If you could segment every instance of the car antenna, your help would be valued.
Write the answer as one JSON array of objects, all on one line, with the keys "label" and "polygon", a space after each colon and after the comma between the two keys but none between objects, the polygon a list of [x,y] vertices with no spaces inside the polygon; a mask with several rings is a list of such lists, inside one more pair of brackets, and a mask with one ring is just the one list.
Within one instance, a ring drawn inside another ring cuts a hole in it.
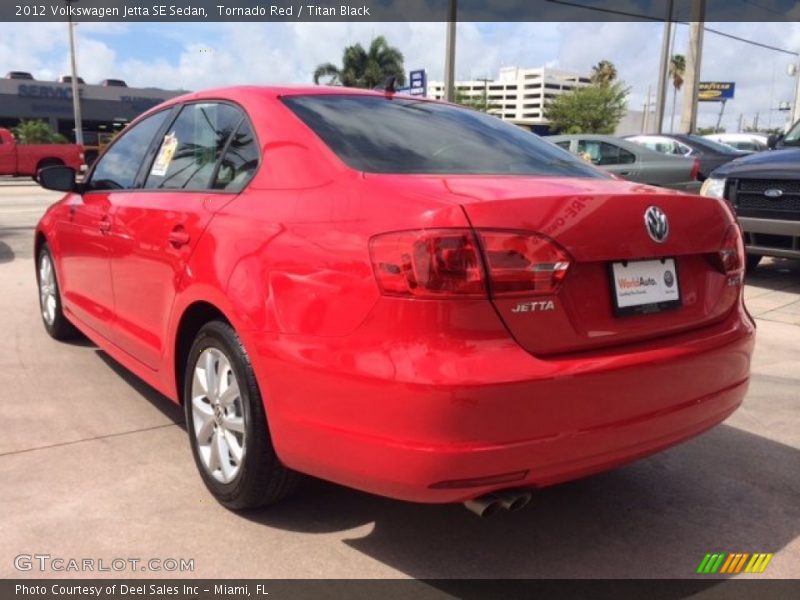
[{"label": "car antenna", "polygon": [[396,93],[396,83],[397,77],[392,75],[386,78],[384,85],[384,92],[393,94]]}]

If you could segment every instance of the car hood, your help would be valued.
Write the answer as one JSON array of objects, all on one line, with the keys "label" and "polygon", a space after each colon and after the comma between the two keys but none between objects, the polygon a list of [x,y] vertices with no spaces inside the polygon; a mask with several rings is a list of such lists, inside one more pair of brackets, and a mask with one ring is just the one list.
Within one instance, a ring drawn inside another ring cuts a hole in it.
[{"label": "car hood", "polygon": [[796,178],[800,167],[800,149],[787,149],[756,153],[736,160],[726,164],[717,169],[712,173],[712,177],[719,178],[739,177],[758,178],[768,178],[772,177],[785,178]]}]

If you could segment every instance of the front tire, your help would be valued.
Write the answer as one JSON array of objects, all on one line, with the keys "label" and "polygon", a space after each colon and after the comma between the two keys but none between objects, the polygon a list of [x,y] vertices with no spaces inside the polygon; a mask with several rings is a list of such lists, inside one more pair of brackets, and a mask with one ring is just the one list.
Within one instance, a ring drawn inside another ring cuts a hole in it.
[{"label": "front tire", "polygon": [[77,329],[64,317],[53,257],[46,242],[41,248],[37,260],[37,278],[39,297],[40,312],[45,329],[50,336],[57,340],[65,340],[73,338],[77,335]]},{"label": "front tire", "polygon": [[183,397],[188,435],[197,467],[206,486],[220,503],[233,510],[253,509],[278,502],[293,492],[299,476],[282,465],[276,455],[270,439],[262,399],[249,358],[236,332],[226,322],[212,321],[201,328],[192,344],[185,371]]}]

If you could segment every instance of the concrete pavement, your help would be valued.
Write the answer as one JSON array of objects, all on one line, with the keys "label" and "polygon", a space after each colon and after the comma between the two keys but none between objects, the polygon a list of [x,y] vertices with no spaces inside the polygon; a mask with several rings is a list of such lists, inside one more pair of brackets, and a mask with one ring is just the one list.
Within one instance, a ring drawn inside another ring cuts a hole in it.
[{"label": "concrete pavement", "polygon": [[88,342],[61,344],[46,336],[38,315],[32,254],[32,227],[49,202],[58,197],[31,186],[7,186],[0,189],[0,383],[0,409],[4,425],[0,443],[0,577],[95,576],[99,573],[20,572],[14,569],[14,556],[39,552],[65,558],[194,559],[194,572],[158,573],[126,570],[111,576],[144,576],[298,578],[633,577],[690,578],[706,552],[776,552],[763,577],[799,577],[800,569],[800,327],[788,323],[800,298],[800,265],[785,260],[767,264],[746,288],[750,306],[760,319],[751,391],[742,409],[721,426],[681,446],[615,471],[537,492],[530,509],[481,521],[459,506],[425,506],[387,500],[309,478],[292,500],[271,509],[239,515],[220,507],[205,490],[194,467],[179,408],[133,377]]}]

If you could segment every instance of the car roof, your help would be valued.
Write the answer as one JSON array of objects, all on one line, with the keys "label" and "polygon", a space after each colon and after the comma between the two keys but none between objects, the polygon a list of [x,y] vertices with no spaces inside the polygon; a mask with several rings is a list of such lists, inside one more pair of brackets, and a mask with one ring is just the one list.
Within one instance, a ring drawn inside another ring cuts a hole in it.
[{"label": "car roof", "polygon": [[545,136],[543,139],[556,142],[558,141],[577,140],[582,139],[592,141],[603,141],[617,145],[623,148],[638,152],[640,151],[651,152],[655,154],[659,154],[641,145],[624,138],[601,134],[562,134],[564,135]]},{"label": "car roof", "polygon": [[758,133],[746,133],[748,132],[731,133],[721,132],[723,133],[708,134],[701,137],[712,139],[718,138],[718,139],[741,140],[754,140],[765,141],[768,137],[767,135]]},{"label": "car roof", "polygon": [[[381,97],[387,97],[387,92],[357,88],[351,88],[339,86],[312,86],[308,85],[262,86],[251,86],[233,86],[216,88],[195,92],[191,92],[171,99],[159,105],[160,107],[192,101],[207,99],[211,100],[228,99],[234,101],[245,101],[260,98],[276,98],[286,96],[313,95],[359,95]],[[392,94],[392,96],[411,98],[422,101],[433,101],[432,99],[402,94]]]},{"label": "car roof", "polygon": [[195,92],[191,92],[166,100],[137,117],[131,124],[141,120],[149,115],[174,105],[205,100],[213,101],[226,100],[241,104],[246,104],[266,99],[273,99],[282,97],[312,95],[321,96],[330,95],[351,96],[355,95],[379,97],[393,97],[404,98],[427,102],[442,102],[427,98],[402,94],[388,94],[382,91],[336,86],[315,86],[307,85],[263,86],[245,85],[214,88]]}]

